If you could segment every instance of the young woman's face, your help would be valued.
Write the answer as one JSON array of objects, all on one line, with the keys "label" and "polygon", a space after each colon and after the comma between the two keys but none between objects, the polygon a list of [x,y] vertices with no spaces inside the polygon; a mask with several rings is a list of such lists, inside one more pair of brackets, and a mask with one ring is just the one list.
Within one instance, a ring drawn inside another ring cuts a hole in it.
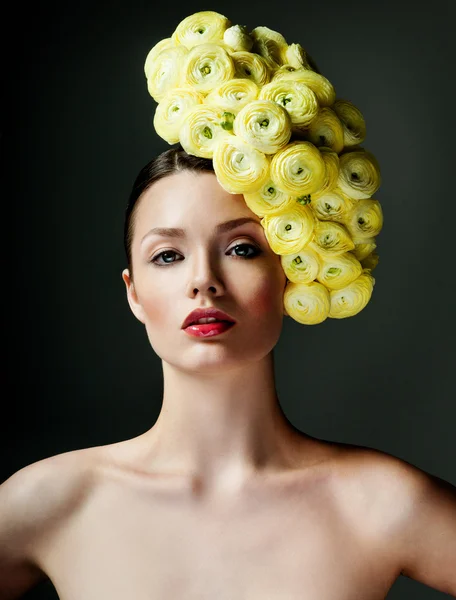
[{"label": "young woman's face", "polygon": [[[133,313],[145,326],[150,343],[160,358],[181,368],[190,369],[232,367],[241,361],[258,360],[270,352],[277,342],[282,328],[283,314],[283,293],[287,281],[278,256],[269,247],[259,217],[248,208],[242,195],[231,195],[222,188],[213,173],[183,171],[164,178],[153,184],[138,202],[132,245],[133,286],[126,268],[122,274],[127,287],[128,300]],[[235,319],[236,324],[222,334],[204,338],[191,336],[182,329],[183,321],[191,311],[200,307],[216,307]],[[228,221],[249,216],[254,222],[247,222],[229,231],[217,232],[217,226]],[[184,237],[171,237],[149,232],[157,227],[184,229]]]}]

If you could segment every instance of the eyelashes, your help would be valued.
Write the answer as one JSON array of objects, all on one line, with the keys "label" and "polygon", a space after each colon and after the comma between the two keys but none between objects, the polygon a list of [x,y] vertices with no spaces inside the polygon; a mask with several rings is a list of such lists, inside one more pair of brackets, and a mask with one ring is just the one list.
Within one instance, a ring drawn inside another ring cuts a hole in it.
[{"label": "eyelashes", "polygon": [[[234,250],[238,248],[248,248],[254,250],[253,254],[247,255],[238,255],[235,257],[247,260],[255,257],[262,253],[262,250],[256,246],[252,244],[244,243],[240,243],[242,244],[237,244],[229,251],[228,256]],[[172,264],[179,261],[174,260],[170,262],[158,262],[158,259],[164,255],[177,255],[180,254],[172,250],[164,250],[151,259],[149,262],[154,264],[157,266],[164,266]]]}]

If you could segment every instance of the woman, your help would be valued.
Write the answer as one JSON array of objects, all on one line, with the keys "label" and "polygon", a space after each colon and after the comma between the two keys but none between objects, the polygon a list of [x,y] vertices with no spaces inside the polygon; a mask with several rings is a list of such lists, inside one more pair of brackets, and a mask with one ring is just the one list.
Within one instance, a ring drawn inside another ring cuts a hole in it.
[{"label": "woman", "polygon": [[[372,449],[317,439],[294,428],[281,410],[275,386],[273,352],[282,328],[285,276],[278,257],[269,247],[258,217],[248,209],[242,195],[231,195],[217,183],[211,160],[188,155],[178,145],[165,152],[143,168],[134,185],[126,215],[125,242],[128,266],[122,274],[131,311],[144,325],[152,348],[162,360],[164,383],[163,407],[156,423],[144,434],[123,442],[59,454],[20,469],[0,487],[0,599],[14,600],[41,580],[49,577],[62,600],[123,599],[279,599],[324,598],[376,600],[384,598],[400,573],[456,597],[456,494],[453,486],[397,458]],[[191,324],[207,310],[218,309],[217,324]]]}]

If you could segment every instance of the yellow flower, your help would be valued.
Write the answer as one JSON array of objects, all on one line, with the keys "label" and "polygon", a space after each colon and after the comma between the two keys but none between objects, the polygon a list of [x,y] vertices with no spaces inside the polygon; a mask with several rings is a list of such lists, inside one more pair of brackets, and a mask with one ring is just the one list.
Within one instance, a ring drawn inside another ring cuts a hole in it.
[{"label": "yellow flower", "polygon": [[153,61],[148,67],[148,74],[147,85],[149,93],[156,102],[160,102],[167,92],[179,85],[184,65],[188,52],[184,46],[176,46],[164,49],[155,57]]},{"label": "yellow flower", "polygon": [[330,148],[322,146],[319,149],[323,160],[325,164],[325,177],[321,188],[312,194],[312,203],[322,196],[334,190],[335,191],[338,179],[339,171],[339,157],[337,153]]},{"label": "yellow flower", "polygon": [[364,118],[361,112],[354,104],[347,100],[341,99],[337,99],[332,107],[339,118],[343,126],[344,144],[346,148],[358,145],[364,142],[366,135],[366,126]]},{"label": "yellow flower", "polygon": [[295,141],[289,144],[273,156],[271,163],[271,178],[276,184],[278,188],[292,195],[299,196],[311,194],[318,191],[323,185],[326,173],[326,168],[325,163],[319,150],[311,143],[306,141],[302,142]]},{"label": "yellow flower", "polygon": [[312,196],[311,207],[318,219],[322,221],[334,221],[343,224],[348,212],[352,209],[352,204],[345,198],[333,190],[315,198],[316,197]]},{"label": "yellow flower", "polygon": [[254,53],[243,51],[232,52],[231,57],[235,66],[235,77],[248,79],[253,81],[260,87],[269,82],[271,77],[270,70],[264,58]]},{"label": "yellow flower", "polygon": [[253,52],[258,54],[263,57],[271,68],[274,69],[283,64],[288,45],[283,35],[265,26],[259,26],[252,30],[251,34],[250,34],[254,41],[252,48]]},{"label": "yellow flower", "polygon": [[181,128],[179,137],[181,145],[188,154],[206,158],[212,158],[216,146],[219,141],[226,136],[234,137],[221,126],[223,115],[220,109],[203,104],[198,104],[188,110]]},{"label": "yellow flower", "polygon": [[330,294],[326,287],[316,281],[308,283],[298,283],[288,282],[285,288],[284,295],[284,306],[288,315],[300,324],[309,325],[318,324],[322,322],[329,316],[330,306]]},{"label": "yellow flower", "polygon": [[223,38],[224,42],[229,46],[235,51],[245,51],[249,52],[251,50],[253,43],[253,39],[248,33],[246,27],[241,25],[235,25],[225,30]]},{"label": "yellow flower", "polygon": [[235,115],[245,106],[257,98],[259,92],[259,88],[254,82],[247,79],[231,79],[217,87],[206,96],[204,102],[213,106],[216,106]]},{"label": "yellow flower", "polygon": [[319,106],[330,106],[335,102],[336,94],[334,87],[328,79],[322,75],[314,71],[302,68],[300,69],[294,69],[288,65],[284,65],[277,69],[273,76],[272,81],[290,80],[302,83],[306,85],[315,93]]},{"label": "yellow flower", "polygon": [[144,70],[146,78],[149,78],[149,74],[153,66],[155,60],[160,52],[166,49],[173,47],[176,45],[172,39],[173,38],[165,38],[160,41],[152,47],[147,56],[144,66]]},{"label": "yellow flower", "polygon": [[379,261],[379,256],[376,252],[371,252],[366,258],[361,261],[361,264],[364,269],[369,269],[370,271],[374,270],[377,265]]},{"label": "yellow flower", "polygon": [[298,68],[311,69],[308,59],[307,54],[303,47],[298,43],[294,43],[287,46],[285,53],[285,64],[293,67],[294,68]]},{"label": "yellow flower", "polygon": [[260,91],[259,98],[273,101],[283,107],[289,114],[294,127],[307,127],[316,118],[319,109],[316,96],[312,90],[307,86],[297,81],[285,80],[273,81],[263,86]]},{"label": "yellow flower", "polygon": [[189,49],[201,44],[223,41],[224,32],[231,26],[231,22],[222,14],[212,11],[200,11],[187,17],[180,22],[172,35],[172,38],[176,44],[181,44]]},{"label": "yellow flower", "polygon": [[244,194],[244,198],[247,205],[256,215],[262,217],[266,215],[277,214],[286,210],[296,201],[294,197],[280,191],[270,179],[256,192],[252,194]]},{"label": "yellow flower", "polygon": [[370,198],[379,188],[381,184],[381,177],[379,164],[372,153],[362,148],[358,148],[343,152],[340,156],[340,165],[338,185],[347,195],[358,200]]},{"label": "yellow flower", "polygon": [[330,307],[329,318],[345,318],[353,316],[360,312],[367,304],[372,296],[373,288],[375,284],[375,278],[370,274],[370,270],[364,269],[357,279],[342,289],[330,291]]},{"label": "yellow flower", "polygon": [[318,221],[315,228],[314,239],[309,243],[312,248],[323,256],[333,256],[341,254],[354,249],[355,245],[346,228],[341,224],[330,221]]},{"label": "yellow flower", "polygon": [[234,194],[238,194],[253,193],[259,190],[270,178],[269,171],[269,161],[265,154],[261,152],[234,135],[229,135],[220,139],[219,143],[215,146],[213,157],[213,164],[215,173],[220,184],[227,192]]},{"label": "yellow flower", "polygon": [[166,141],[170,144],[179,143],[180,131],[187,113],[189,109],[198,104],[203,103],[205,97],[189,87],[187,88],[177,88],[167,93],[160,103],[156,107],[153,124],[157,133]]},{"label": "yellow flower", "polygon": [[269,245],[275,254],[284,255],[293,254],[298,252],[311,240],[314,233],[315,224],[316,220],[311,210],[308,206],[303,206],[298,203],[294,203],[281,213],[264,216],[261,222]]},{"label": "yellow flower", "polygon": [[361,262],[366,258],[374,251],[377,246],[376,240],[373,236],[372,238],[364,239],[353,238],[354,245],[355,247],[351,251],[354,256]]},{"label": "yellow flower", "polygon": [[234,64],[232,59],[228,52],[219,44],[211,43],[205,43],[191,49],[188,54],[183,70],[183,81],[187,84],[192,86],[201,93],[208,94],[213,88],[218,86],[231,79],[234,75]]},{"label": "yellow flower", "polygon": [[309,246],[305,246],[299,252],[287,255],[281,255],[280,259],[282,267],[287,277],[291,282],[298,283],[309,283],[317,278],[321,267],[321,257],[313,250]]},{"label": "yellow flower", "polygon": [[330,148],[336,153],[340,153],[344,147],[344,136],[342,123],[335,112],[329,107],[322,107],[316,116],[312,121],[309,126],[306,138],[318,147],[323,146]]},{"label": "yellow flower", "polygon": [[379,234],[383,226],[383,214],[380,201],[372,199],[362,199],[355,203],[350,211],[346,216],[344,224],[353,238],[363,239],[375,237]]},{"label": "yellow flower", "polygon": [[262,152],[266,154],[274,154],[288,143],[291,135],[291,121],[287,111],[273,101],[265,100],[254,100],[244,107],[238,114],[234,122],[233,130],[235,135]]},{"label": "yellow flower", "polygon": [[322,266],[318,275],[317,280],[331,290],[342,289],[359,277],[363,270],[359,261],[348,251],[343,254],[330,257],[322,257]]}]

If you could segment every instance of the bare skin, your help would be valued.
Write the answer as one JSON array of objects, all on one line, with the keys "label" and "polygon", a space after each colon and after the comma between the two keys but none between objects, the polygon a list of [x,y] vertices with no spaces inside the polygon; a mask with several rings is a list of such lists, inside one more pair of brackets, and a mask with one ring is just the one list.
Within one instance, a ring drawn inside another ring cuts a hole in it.
[{"label": "bare skin", "polygon": [[55,524],[50,534],[34,548],[34,561],[52,580],[62,600],[97,600],[101,597],[115,600],[130,597],[140,600],[167,598],[193,600],[269,599],[378,600],[384,598],[400,571],[395,550],[385,534],[389,528],[375,516],[363,511],[359,490],[350,494],[350,484],[362,471],[362,457],[368,458],[369,451],[321,441],[302,434],[289,449],[288,464],[253,477],[235,492],[216,499],[205,493],[198,480],[188,475],[142,471],[138,456],[141,451],[141,439],[78,452],[81,465],[85,465],[87,493]]},{"label": "bare skin", "polygon": [[[163,362],[164,388],[162,411],[153,427],[136,438],[110,445],[64,453],[25,467],[0,486],[0,600],[13,600],[44,577],[50,578],[62,600],[163,600],[381,600],[401,573],[456,596],[456,495],[453,486],[437,480],[405,462],[375,450],[314,439],[293,427],[281,410],[275,385],[272,352],[282,329],[284,276],[279,257],[270,250],[258,217],[248,209],[242,196],[231,196],[220,187],[214,175],[183,172],[156,182],[139,204],[132,248],[134,279],[127,269],[122,273],[132,314],[143,324],[153,349]],[[191,338],[181,327],[191,309],[213,305],[235,318],[236,324],[228,331],[211,339]],[[186,234],[177,238],[146,235],[154,227],[183,227]],[[247,216],[253,221],[217,234],[218,224]],[[237,250],[249,243],[262,251],[249,259]],[[151,261],[167,249],[165,266],[155,266]],[[311,402],[303,379],[303,402]],[[309,351],[303,333],[303,353]]]}]

